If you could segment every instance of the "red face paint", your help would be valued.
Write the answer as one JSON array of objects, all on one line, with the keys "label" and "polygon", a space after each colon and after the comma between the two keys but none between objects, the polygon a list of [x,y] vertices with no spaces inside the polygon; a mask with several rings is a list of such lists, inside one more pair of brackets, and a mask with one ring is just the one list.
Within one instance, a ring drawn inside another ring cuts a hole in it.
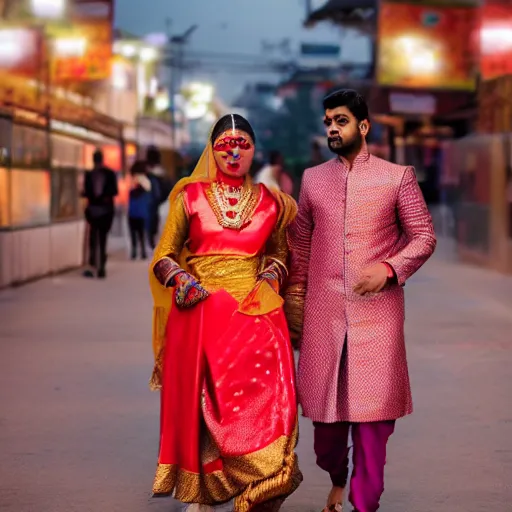
[{"label": "red face paint", "polygon": [[249,172],[254,155],[254,145],[246,133],[239,130],[230,130],[223,133],[214,143],[213,148],[214,155],[218,168],[226,174],[233,176],[244,176]]}]

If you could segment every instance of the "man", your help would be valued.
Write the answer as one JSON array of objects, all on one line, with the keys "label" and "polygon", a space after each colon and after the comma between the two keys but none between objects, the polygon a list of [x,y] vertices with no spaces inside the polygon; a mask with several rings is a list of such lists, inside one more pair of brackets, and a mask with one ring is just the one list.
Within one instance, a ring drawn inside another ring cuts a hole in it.
[{"label": "man", "polygon": [[94,277],[93,269],[97,271],[98,278],[106,278],[107,238],[113,222],[115,211],[114,199],[118,194],[117,178],[114,171],[104,166],[103,154],[100,150],[96,150],[93,155],[93,170],[85,174],[84,187],[82,194],[87,200],[87,205],[85,211],[85,216],[89,226],[89,264],[91,268],[84,272],[84,277]]},{"label": "man", "polygon": [[366,140],[370,127],[368,108],[362,96],[352,90],[340,90],[324,98],[325,122],[329,147],[337,158],[305,171],[300,195],[298,216],[290,234],[290,242],[294,253],[287,297],[287,307],[292,335],[300,342],[298,389],[304,415],[314,421],[314,445],[318,465],[330,474],[332,485],[325,510],[341,511],[348,474],[348,435],[351,427],[353,445],[353,469],[349,499],[357,512],[376,512],[384,486],[383,482],[387,440],[394,431],[395,420],[413,412],[404,339],[404,282],[421,267],[434,251],[436,241],[431,219],[415,177],[414,169],[393,164],[368,154]]}]

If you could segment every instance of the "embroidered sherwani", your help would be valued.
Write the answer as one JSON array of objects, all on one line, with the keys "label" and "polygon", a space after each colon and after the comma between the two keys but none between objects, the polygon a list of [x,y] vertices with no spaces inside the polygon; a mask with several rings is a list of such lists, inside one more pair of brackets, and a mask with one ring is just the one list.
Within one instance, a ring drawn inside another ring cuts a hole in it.
[{"label": "embroidered sherwani", "polygon": [[[291,231],[292,267],[287,298],[287,309],[291,328],[301,343],[298,373],[298,392],[304,415],[314,421],[328,423],[343,421],[358,423],[396,419],[413,412],[404,338],[404,284],[425,262],[433,252],[436,244],[432,221],[412,168],[400,166],[369,155],[364,148],[351,166],[337,158],[305,171],[299,203],[299,213]],[[352,291],[365,268],[384,261],[394,268],[397,283],[387,285],[380,293],[361,296]]]}]

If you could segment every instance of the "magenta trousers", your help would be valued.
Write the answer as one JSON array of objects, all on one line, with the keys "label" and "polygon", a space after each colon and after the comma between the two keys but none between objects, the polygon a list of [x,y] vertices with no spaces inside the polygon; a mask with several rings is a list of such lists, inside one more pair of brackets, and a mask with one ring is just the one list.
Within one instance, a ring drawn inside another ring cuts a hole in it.
[{"label": "magenta trousers", "polygon": [[334,486],[345,487],[348,479],[349,454],[348,439],[350,427],[352,431],[353,451],[353,469],[351,479],[349,500],[354,507],[356,512],[375,512],[379,509],[380,499],[384,490],[384,468],[386,461],[386,448],[388,440],[394,430],[395,420],[367,423],[314,423],[314,447],[318,466],[329,473]]}]

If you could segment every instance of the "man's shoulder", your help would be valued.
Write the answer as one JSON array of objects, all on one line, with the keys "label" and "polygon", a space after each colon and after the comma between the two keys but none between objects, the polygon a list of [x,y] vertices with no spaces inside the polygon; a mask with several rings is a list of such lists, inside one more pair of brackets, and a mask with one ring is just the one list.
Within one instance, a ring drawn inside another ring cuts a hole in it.
[{"label": "man's shoulder", "polygon": [[116,178],[117,180],[117,175],[115,171],[112,169],[108,167],[103,167],[102,170],[103,173],[111,178]]},{"label": "man's shoulder", "polygon": [[334,166],[336,166],[337,162],[337,158],[333,158],[321,164],[312,167],[306,168],[303,174],[303,179],[308,179],[312,178],[314,179],[325,174],[327,170],[328,171],[332,170]]},{"label": "man's shoulder", "polygon": [[394,163],[373,155],[370,155],[369,163],[372,168],[382,171],[397,177],[401,177],[410,166],[406,166]]}]

